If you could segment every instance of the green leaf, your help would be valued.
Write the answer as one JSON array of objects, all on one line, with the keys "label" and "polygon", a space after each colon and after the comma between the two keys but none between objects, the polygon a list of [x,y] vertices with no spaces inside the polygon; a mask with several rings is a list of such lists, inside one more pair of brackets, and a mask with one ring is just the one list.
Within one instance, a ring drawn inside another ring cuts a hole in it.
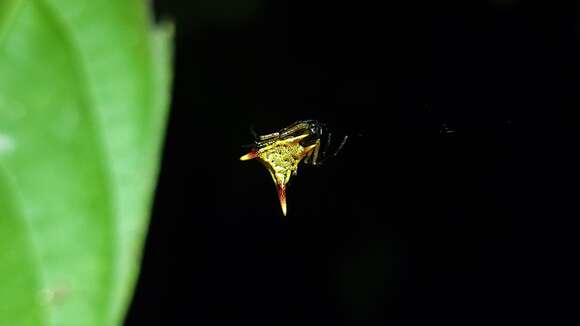
[{"label": "green leaf", "polygon": [[0,0],[0,276],[0,325],[118,325],[122,323],[136,281],[157,174],[169,100],[172,26],[153,26],[146,0]]}]

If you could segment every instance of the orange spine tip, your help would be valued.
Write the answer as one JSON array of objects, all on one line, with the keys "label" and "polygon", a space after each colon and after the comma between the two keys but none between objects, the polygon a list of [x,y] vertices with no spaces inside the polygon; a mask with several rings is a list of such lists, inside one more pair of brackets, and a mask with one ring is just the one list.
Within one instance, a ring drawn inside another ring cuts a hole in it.
[{"label": "orange spine tip", "polygon": [[286,216],[287,212],[286,197],[285,190],[285,186],[278,186],[278,195],[282,210],[284,216]]},{"label": "orange spine tip", "polygon": [[241,161],[244,161],[254,159],[256,156],[257,158],[257,151],[252,151],[246,154],[241,157],[240,158]]}]

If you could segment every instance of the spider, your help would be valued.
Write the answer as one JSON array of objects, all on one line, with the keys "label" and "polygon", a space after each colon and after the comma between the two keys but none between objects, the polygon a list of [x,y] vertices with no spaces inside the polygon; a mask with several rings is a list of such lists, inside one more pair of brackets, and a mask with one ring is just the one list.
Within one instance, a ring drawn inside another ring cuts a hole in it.
[{"label": "spider", "polygon": [[329,153],[332,138],[332,134],[326,127],[326,125],[315,120],[301,120],[277,132],[264,135],[258,135],[254,132],[252,132],[255,138],[254,144],[249,145],[250,151],[239,159],[244,161],[256,158],[267,168],[277,188],[278,196],[284,216],[287,214],[286,195],[286,188],[291,176],[297,174],[298,165],[303,159],[305,164],[317,166],[323,164],[329,158],[337,156],[344,146],[349,136],[344,136],[336,149],[331,153]]}]

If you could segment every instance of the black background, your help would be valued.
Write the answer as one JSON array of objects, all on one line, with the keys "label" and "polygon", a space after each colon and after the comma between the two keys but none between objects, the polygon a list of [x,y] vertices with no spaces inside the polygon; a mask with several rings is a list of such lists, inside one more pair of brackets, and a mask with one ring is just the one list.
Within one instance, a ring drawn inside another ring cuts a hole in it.
[{"label": "black background", "polygon": [[[579,10],[573,1],[452,1],[337,2],[310,1],[156,0],[156,16],[174,20],[176,27],[175,72],[172,107],[158,187],[141,276],[126,324],[131,325],[309,325],[517,324],[535,321],[555,325],[570,317],[577,297],[573,288],[576,235],[574,201],[577,197],[577,126],[573,115],[578,108]],[[288,216],[283,218],[269,173],[257,162],[240,162],[244,144],[251,142],[250,126],[267,133],[308,117],[324,121],[353,136],[340,156],[322,168],[302,167],[288,188]]]}]

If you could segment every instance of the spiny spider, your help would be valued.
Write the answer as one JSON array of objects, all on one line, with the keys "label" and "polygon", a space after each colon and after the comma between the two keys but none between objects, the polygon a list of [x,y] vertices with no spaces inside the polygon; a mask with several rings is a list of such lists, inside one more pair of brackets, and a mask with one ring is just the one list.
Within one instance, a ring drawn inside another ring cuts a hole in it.
[{"label": "spiny spider", "polygon": [[263,163],[270,173],[277,188],[278,196],[284,216],[286,216],[287,211],[286,202],[286,187],[292,174],[296,176],[299,162],[303,159],[305,164],[314,165],[314,166],[321,165],[330,157],[334,157],[341,151],[349,136],[344,136],[338,147],[330,154],[328,153],[332,138],[332,133],[328,130],[324,124],[315,120],[301,120],[277,132],[264,135],[258,135],[252,131],[255,138],[254,143],[248,146],[252,149],[239,159],[243,161],[256,158]]}]

